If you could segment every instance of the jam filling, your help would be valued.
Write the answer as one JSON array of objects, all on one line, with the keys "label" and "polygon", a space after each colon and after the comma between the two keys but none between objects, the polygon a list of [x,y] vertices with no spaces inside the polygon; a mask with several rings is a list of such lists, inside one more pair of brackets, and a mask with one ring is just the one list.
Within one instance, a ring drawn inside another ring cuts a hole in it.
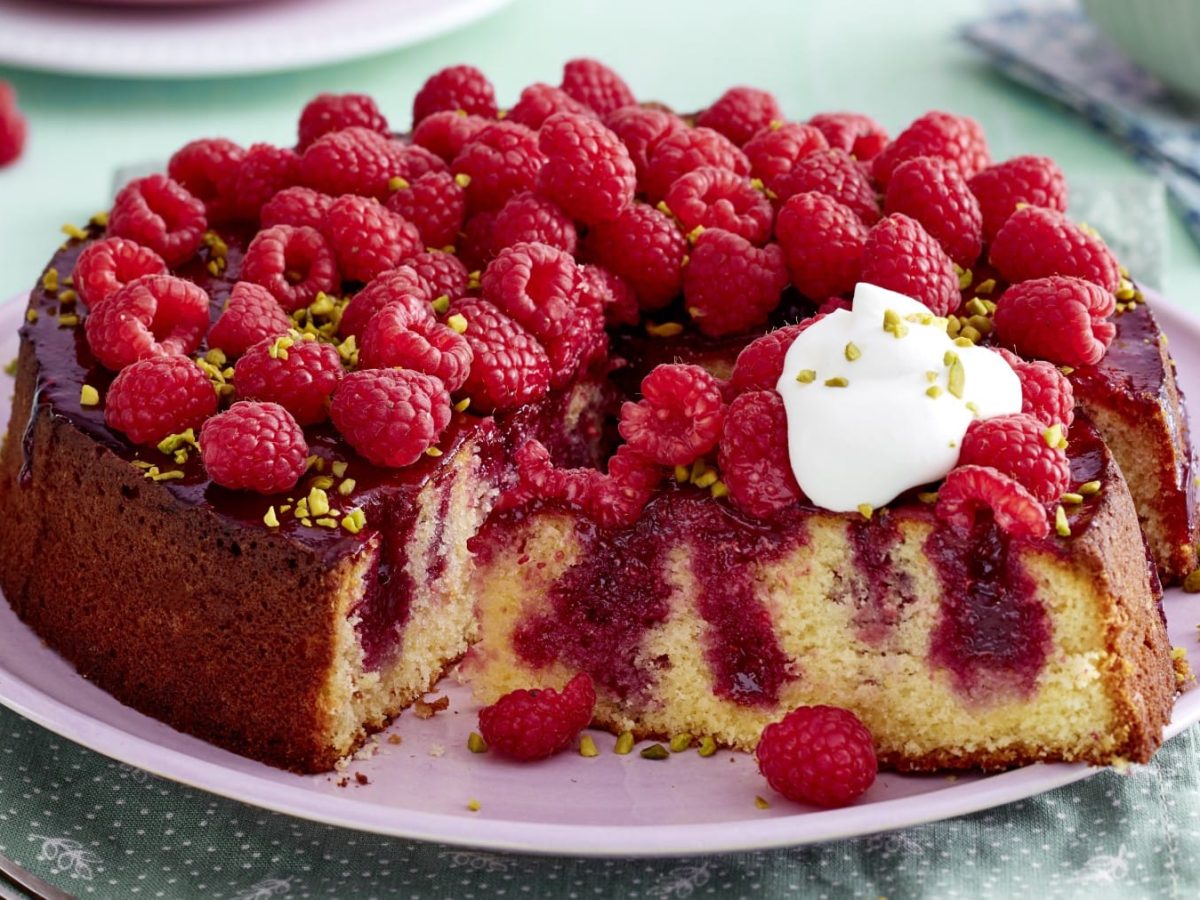
[{"label": "jam filling", "polygon": [[848,590],[855,605],[854,623],[860,639],[866,643],[877,646],[883,643],[900,618],[902,607],[913,598],[911,580],[907,573],[897,571],[891,560],[891,553],[899,543],[901,536],[892,516],[886,514],[867,520],[850,520],[847,531],[854,567],[860,577],[852,583]]}]

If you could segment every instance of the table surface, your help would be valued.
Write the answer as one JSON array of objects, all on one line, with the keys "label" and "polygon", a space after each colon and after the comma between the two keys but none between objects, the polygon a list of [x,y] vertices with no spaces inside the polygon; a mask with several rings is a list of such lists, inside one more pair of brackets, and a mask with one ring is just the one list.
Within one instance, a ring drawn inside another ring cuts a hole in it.
[{"label": "table surface", "polygon": [[[301,823],[179,788],[102,759],[0,710],[0,850],[75,893],[99,896],[219,897],[400,896],[758,896],[792,891],[868,895],[1006,896],[1033,887],[1045,895],[1190,895],[1200,878],[1200,782],[1195,731],[1179,737],[1149,766],[1124,779],[1108,772],[1080,785],[997,811],[887,836],[794,851],[697,860],[625,863],[524,859],[374,838]],[[114,169],[126,163],[162,161],[186,140],[205,135],[289,143],[300,106],[317,91],[364,91],[375,95],[394,126],[406,128],[411,97],[429,72],[465,60],[488,72],[504,105],[532,80],[556,82],[563,61],[579,54],[601,58],[622,72],[639,96],[663,98],[679,109],[699,109],[734,82],[770,88],[791,117],[840,108],[869,112],[894,132],[929,108],[973,114],[984,126],[995,158],[1034,152],[1055,156],[1072,182],[1115,184],[1137,196],[1161,191],[1119,148],[1060,107],[1003,79],[957,38],[957,29],[992,6],[982,2],[897,3],[892,0],[741,0],[737,3],[517,0],[513,7],[460,32],[418,47],[350,64],[265,77],[184,82],[73,78],[0,69],[15,86],[31,125],[25,158],[0,174],[0,299],[28,289],[61,238],[59,227],[108,206]],[[1160,287],[1177,302],[1200,313],[1200,253],[1173,216],[1165,227]]]}]

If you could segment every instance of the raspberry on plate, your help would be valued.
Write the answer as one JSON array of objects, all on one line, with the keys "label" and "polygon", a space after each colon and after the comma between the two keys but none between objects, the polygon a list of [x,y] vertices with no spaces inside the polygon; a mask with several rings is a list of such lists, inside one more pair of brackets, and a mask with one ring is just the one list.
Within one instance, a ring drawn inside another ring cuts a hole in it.
[{"label": "raspberry on plate", "polygon": [[93,308],[125,285],[143,276],[164,274],[168,272],[166,263],[156,252],[133,241],[116,237],[110,237],[90,243],[77,257],[72,273],[75,288],[83,302]]},{"label": "raspberry on plate", "polygon": [[428,317],[414,317],[404,302],[395,302],[386,306],[373,316],[363,333],[360,346],[359,367],[364,368],[403,368],[425,373],[441,380],[449,392],[458,391],[468,376],[473,358],[472,350],[465,338],[448,326]]},{"label": "raspberry on plate", "polygon": [[441,111],[461,111],[491,119],[496,118],[497,110],[494,88],[485,75],[476,67],[468,65],[455,65],[441,70],[428,78],[414,97],[413,106],[413,124],[417,125],[428,116]]},{"label": "raspberry on plate", "polygon": [[411,183],[407,182],[389,196],[386,204],[388,209],[413,225],[418,230],[421,243],[425,246],[442,247],[453,245],[463,225],[466,207],[464,190],[448,172],[427,172]]},{"label": "raspberry on plate", "polygon": [[209,319],[209,297],[204,290],[191,282],[168,275],[147,275],[127,284],[92,308],[83,323],[89,346],[96,359],[107,368],[116,371],[145,358],[166,355],[186,355],[196,350],[208,329]]},{"label": "raspberry on plate", "polygon": [[232,358],[242,355],[252,346],[262,340],[286,334],[292,326],[292,321],[265,287],[245,281],[234,284],[224,310],[213,325],[208,336],[208,346],[220,349]]},{"label": "raspberry on plate", "polygon": [[472,349],[473,361],[463,392],[470,398],[472,410],[482,414],[516,408],[543,398],[549,390],[550,364],[545,351],[532,335],[486,300],[467,297],[455,302],[450,309],[451,314],[460,316],[467,323],[463,335]]},{"label": "raspberry on plate", "polygon": [[372,317],[390,303],[399,300],[405,302],[414,316],[433,317],[433,311],[430,304],[434,297],[429,296],[429,284],[410,266],[402,266],[396,269],[382,273],[357,292],[344,309],[339,324],[339,333],[344,337],[354,336],[360,340]]},{"label": "raspberry on plate", "polygon": [[416,126],[412,134],[413,145],[422,147],[434,153],[448,164],[461,152],[462,148],[490,123],[489,119],[456,111],[444,111],[430,114]]},{"label": "raspberry on plate", "polygon": [[236,201],[235,184],[238,168],[245,155],[245,150],[234,142],[221,138],[193,140],[173,154],[168,162],[167,175],[204,204],[209,223],[229,221],[236,216]]},{"label": "raspberry on plate", "polygon": [[721,436],[724,413],[720,387],[711,374],[696,365],[669,364],[656,366],[641,382],[641,401],[626,401],[621,408],[619,431],[630,447],[658,464],[666,466],[689,465],[715,447]]},{"label": "raspberry on plate", "polygon": [[634,203],[628,207],[614,220],[597,224],[591,229],[585,242],[585,249],[590,258],[621,278],[633,288],[643,309],[651,310],[663,307],[678,295],[681,289],[684,263],[687,252],[686,240],[669,216],[646,204]]},{"label": "raspberry on plate", "polygon": [[763,731],[756,753],[759,770],[772,788],[790,800],[830,808],[846,806],[862,795],[875,782],[878,766],[871,734],[854,713],[840,707],[824,706],[807,706],[795,709],[777,723],[769,724]]},{"label": "raspberry on plate", "polygon": [[566,748],[591,721],[597,696],[591,678],[585,673],[578,673],[559,692],[552,689],[519,689],[504,695],[494,703],[480,710],[478,717],[480,733],[491,749],[518,760],[531,761],[546,758]]},{"label": "raspberry on plate", "polygon": [[187,356],[160,356],[135,362],[123,368],[110,385],[105,397],[105,421],[112,428],[123,433],[135,444],[154,445],[166,437],[199,426],[217,410],[218,398],[209,377]]},{"label": "raspberry on plate", "polygon": [[728,89],[710,106],[697,116],[696,125],[716,130],[740,147],[762,129],[783,118],[777,99],[770,92],[750,87],[741,86]]},{"label": "raspberry on plate", "polygon": [[626,147],[635,166],[639,183],[643,180],[649,154],[661,139],[676,131],[686,129],[687,125],[679,116],[665,110],[648,108],[637,105],[622,106],[603,117],[604,124],[619,137]]},{"label": "raspberry on plate", "polygon": [[426,450],[435,446],[452,417],[450,396],[440,380],[420,372],[397,369],[364,369],[346,375],[333,396],[330,413],[334,425],[351,446],[367,460],[377,465],[396,468],[408,466],[422,458]]},{"label": "raspberry on plate", "polygon": [[203,203],[172,179],[161,173],[130,181],[117,195],[110,214],[108,229],[110,235],[130,239],[157,252],[169,266],[178,266],[194,256],[200,246],[207,222]]},{"label": "raspberry on plate", "polygon": [[214,483],[230,489],[254,491],[266,495],[281,493],[293,489],[305,472],[308,449],[302,429],[282,406],[270,402],[238,401],[224,412],[207,420],[200,432],[201,457],[208,475]]},{"label": "raspberry on plate", "polygon": [[983,237],[990,242],[1008,218],[1023,204],[1064,212],[1067,208],[1067,188],[1063,174],[1057,164],[1050,157],[1026,155],[1014,158],[988,167],[971,178],[968,186],[977,199],[982,213]]},{"label": "raspberry on plate", "polygon": [[337,271],[349,280],[367,282],[382,273],[398,266],[407,258],[423,250],[421,235],[415,226],[372,198],[352,195],[345,195],[334,200],[326,213],[321,230],[336,258]]},{"label": "raspberry on plate", "polygon": [[491,223],[490,234],[490,253],[497,253],[505,248],[522,242],[546,244],[573,255],[578,244],[578,231],[573,221],[555,202],[532,192],[523,192],[512,197],[497,213]]},{"label": "raspberry on plate", "polygon": [[730,384],[738,392],[758,390],[774,391],[783,371],[784,359],[794,340],[807,328],[825,316],[818,314],[802,321],[766,333],[743,348],[737,357],[730,378]]},{"label": "raspberry on plate", "polygon": [[660,139],[649,152],[648,163],[640,185],[651,201],[656,203],[664,198],[672,183],[681,176],[702,166],[711,166],[728,169],[739,175],[749,175],[751,166],[745,154],[725,136],[709,128],[697,127],[674,131]]},{"label": "raspberry on plate", "polygon": [[327,419],[329,400],[344,374],[339,354],[333,345],[315,340],[304,340],[295,332],[285,335],[265,338],[251,347],[236,363],[233,381],[240,399],[265,401],[277,403],[288,411],[300,425],[313,424]]},{"label": "raspberry on plate", "polygon": [[379,110],[373,97],[359,93],[348,93],[339,95],[328,93],[321,93],[308,102],[302,110],[298,124],[298,151],[302,152],[318,138],[327,133],[354,126],[361,126],[385,135],[389,133],[388,122]]},{"label": "raspberry on plate", "polygon": [[1037,499],[1043,502],[1055,501],[1069,488],[1070,470],[1065,450],[1058,446],[1050,446],[1045,437],[1046,426],[1032,416],[1022,413],[972,421],[962,441],[958,464],[990,467],[1016,480]]},{"label": "raspberry on plate", "polygon": [[684,276],[683,292],[687,311],[702,333],[711,336],[732,334],[765,324],[769,315],[779,304],[782,292],[789,281],[783,250],[774,242],[761,248],[755,247],[743,237],[717,228],[711,228],[704,231],[695,242]]},{"label": "raspberry on plate", "polygon": [[857,162],[841,149],[816,150],[798,160],[788,172],[774,179],[772,188],[781,203],[797,193],[816,192],[828,195],[853,211],[867,226],[875,223],[880,217],[879,205],[875,190]]},{"label": "raspberry on plate", "polygon": [[24,148],[27,130],[27,122],[17,105],[15,92],[10,83],[6,81],[0,81],[0,167],[7,166],[19,158]]},{"label": "raspberry on plate", "polygon": [[875,225],[865,240],[860,280],[868,283],[904,294],[921,302],[937,316],[948,316],[960,305],[961,299],[957,277],[950,259],[937,241],[913,218],[894,212]]},{"label": "raspberry on plate", "polygon": [[1020,282],[1056,275],[1077,277],[1094,283],[1110,293],[1118,289],[1120,278],[1119,265],[1110,250],[1098,236],[1072,223],[1059,211],[1030,206],[1021,208],[1009,216],[994,238],[989,253],[989,261],[1005,279],[1011,282]]},{"label": "raspberry on plate", "polygon": [[479,131],[462,149],[451,164],[453,175],[467,177],[466,190],[468,209],[473,212],[498,209],[515,194],[534,188],[545,157],[538,147],[538,134],[521,125],[506,121],[491,124]]},{"label": "raspberry on plate", "polygon": [[772,385],[769,389],[749,391],[738,396],[728,408],[720,441],[718,460],[721,476],[729,491],[730,500],[742,511],[758,518],[767,518],[801,500],[803,495],[793,475],[788,456],[787,418],[782,399]]},{"label": "raspberry on plate", "polygon": [[247,247],[240,272],[241,279],[264,286],[288,313],[312,303],[318,293],[336,293],[340,286],[340,278],[333,250],[319,230],[304,226],[277,225],[259,231]]},{"label": "raspberry on plate", "polygon": [[848,112],[814,114],[808,121],[809,125],[819,130],[827,141],[830,147],[840,149],[850,154],[858,161],[870,161],[888,144],[888,133],[874,120],[866,115]]},{"label": "raspberry on plate", "polygon": [[233,189],[234,210],[242,221],[258,222],[262,207],[280,191],[297,184],[300,179],[300,159],[293,150],[259,142],[248,148],[237,166]]},{"label": "raspberry on plate", "polygon": [[304,150],[300,162],[300,176],[303,184],[320,192],[334,197],[349,193],[385,199],[389,192],[389,181],[396,173],[397,164],[396,155],[388,138],[368,128],[354,126],[322,135]]},{"label": "raspberry on plate", "polygon": [[334,198],[304,186],[293,186],[284,189],[276,194],[261,207],[259,214],[259,221],[262,228],[268,228],[275,225],[305,226],[319,229]]},{"label": "raspberry on plate", "polygon": [[780,209],[775,226],[776,237],[784,252],[793,286],[803,295],[815,300],[850,292],[859,279],[863,263],[863,252],[868,233],[867,228],[852,210],[825,194],[812,192],[793,195]]},{"label": "raspberry on plate", "polygon": [[755,245],[762,246],[769,239],[775,211],[763,192],[755,188],[749,179],[725,169],[705,166],[683,175],[671,185],[664,199],[667,208],[680,222],[684,231],[690,234],[698,227],[722,229],[736,234]]},{"label": "raspberry on plate", "polygon": [[591,109],[580,103],[558,88],[540,82],[529,85],[523,89],[516,104],[509,111],[506,119],[517,123],[537,131],[549,117],[557,113],[568,113],[588,115],[595,115]]},{"label": "raspberry on plate", "polygon": [[1052,276],[1013,284],[1000,296],[993,319],[997,337],[1023,356],[1041,358],[1060,365],[1080,366],[1098,363],[1104,356],[1116,333],[1116,327],[1109,319],[1115,309],[1115,296],[1092,282],[1072,277]]},{"label": "raspberry on plate", "polygon": [[815,152],[826,150],[829,146],[823,134],[814,126],[798,123],[787,123],[779,125],[773,123],[763,129],[742,147],[751,165],[751,174],[762,181],[768,189],[775,190],[778,180],[789,172],[802,159]]},{"label": "raspberry on plate", "polygon": [[607,66],[593,59],[577,58],[569,61],[564,65],[561,87],[563,92],[599,115],[604,116],[616,110],[637,103],[635,96],[623,79]]},{"label": "raspberry on plate", "polygon": [[886,188],[894,170],[901,162],[919,156],[931,156],[943,159],[957,167],[964,178],[970,178],[990,164],[990,156],[982,129],[974,119],[938,111],[931,111],[915,120],[872,160],[872,175],[880,185]]},{"label": "raspberry on plate", "polygon": [[982,216],[978,202],[957,168],[936,157],[914,157],[897,166],[888,185],[884,202],[885,213],[902,213],[918,221],[926,231],[940,243],[952,261],[964,268],[970,268],[976,264],[982,249]]},{"label": "raspberry on plate", "polygon": [[557,113],[546,120],[538,135],[538,147],[547,160],[538,174],[537,190],[543,195],[554,201],[571,217],[588,224],[610,220],[633,201],[636,184],[636,170],[627,150],[616,134],[592,117],[575,113]]}]

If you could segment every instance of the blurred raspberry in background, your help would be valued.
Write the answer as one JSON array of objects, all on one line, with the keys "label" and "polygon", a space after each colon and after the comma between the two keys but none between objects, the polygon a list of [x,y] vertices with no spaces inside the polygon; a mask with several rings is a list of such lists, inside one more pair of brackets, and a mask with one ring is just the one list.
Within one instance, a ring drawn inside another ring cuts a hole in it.
[{"label": "blurred raspberry in background", "polygon": [[0,168],[13,162],[20,156],[25,143],[26,131],[26,121],[17,106],[16,93],[10,83],[0,80]]}]

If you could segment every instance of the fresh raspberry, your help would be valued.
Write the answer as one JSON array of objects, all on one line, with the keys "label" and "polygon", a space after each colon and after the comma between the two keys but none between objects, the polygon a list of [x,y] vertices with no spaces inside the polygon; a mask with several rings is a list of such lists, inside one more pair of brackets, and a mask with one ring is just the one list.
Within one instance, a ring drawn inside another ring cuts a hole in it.
[{"label": "fresh raspberry", "polygon": [[416,314],[433,319],[433,311],[430,303],[434,298],[429,296],[430,286],[415,270],[408,266],[402,266],[396,269],[385,272],[373,279],[354,295],[343,311],[339,324],[339,332],[343,337],[356,336],[360,341],[371,318],[390,303],[402,300]]},{"label": "fresh raspberry", "polygon": [[156,252],[133,241],[115,237],[111,237],[89,244],[77,257],[72,274],[75,289],[85,304],[93,308],[125,285],[143,276],[165,274],[168,270],[165,262]]},{"label": "fresh raspberry", "polygon": [[463,316],[468,325],[464,335],[473,352],[471,371],[463,387],[475,411],[482,414],[521,407],[544,397],[549,388],[550,365],[545,352],[537,341],[519,325],[490,303],[476,298],[463,298],[451,305],[450,313]]},{"label": "fresh raspberry", "polygon": [[365,94],[349,93],[340,95],[321,93],[306,104],[301,113],[298,124],[298,151],[303,152],[307,147],[324,134],[355,126],[361,126],[385,135],[389,133],[388,123],[373,98]]},{"label": "fresh raspberry", "polygon": [[645,204],[635,203],[628,207],[614,220],[597,224],[591,229],[585,242],[585,247],[591,258],[628,283],[634,290],[643,309],[650,310],[663,307],[679,294],[682,287],[682,277],[687,248],[686,240],[669,216]]},{"label": "fresh raspberry", "polygon": [[737,392],[759,390],[774,391],[783,371],[785,357],[795,339],[809,327],[824,318],[820,313],[800,322],[782,327],[766,333],[743,348],[737,357],[730,378],[730,385]]},{"label": "fresh raspberry", "polygon": [[392,193],[387,202],[387,208],[417,228],[422,245],[441,247],[454,245],[465,218],[466,203],[464,190],[448,172],[428,172]]},{"label": "fresh raspberry", "polygon": [[356,126],[322,135],[304,150],[300,163],[301,183],[318,191],[335,197],[350,193],[373,197],[381,200],[387,198],[389,180],[396,175],[397,156],[388,138],[367,128]]},{"label": "fresh raspberry", "polygon": [[642,181],[648,162],[648,155],[661,139],[674,132],[688,127],[680,117],[667,111],[633,105],[622,107],[606,115],[603,120],[604,124],[622,140],[635,166],[638,182]]},{"label": "fresh raspberry", "polygon": [[825,194],[810,192],[795,195],[787,200],[778,213],[775,228],[776,238],[784,251],[793,287],[805,296],[814,299],[849,293],[859,280],[868,229],[854,212]]},{"label": "fresh raspberry", "polygon": [[550,245],[570,254],[574,254],[578,241],[578,232],[572,219],[553,201],[532,192],[524,192],[514,196],[499,210],[491,224],[490,234],[491,252],[498,252],[517,243],[534,242]]},{"label": "fresh raspberry", "polygon": [[383,272],[396,267],[407,258],[422,250],[421,236],[417,228],[372,198],[350,195],[345,195],[334,200],[324,218],[321,231],[335,254],[339,272],[349,280],[366,282]]},{"label": "fresh raspberry", "polygon": [[656,203],[664,198],[672,183],[681,176],[702,166],[711,166],[728,169],[740,175],[749,175],[751,165],[745,154],[725,136],[711,129],[698,127],[674,131],[657,142],[649,152],[647,167],[640,185],[651,201]]},{"label": "fresh raspberry", "polygon": [[990,165],[990,157],[982,128],[974,119],[936,111],[932,111],[918,118],[872,159],[872,175],[881,186],[886,187],[896,166],[905,160],[920,156],[930,156],[940,158],[956,166],[964,178],[969,178]]},{"label": "fresh raspberry", "polygon": [[228,221],[236,216],[236,200],[235,185],[238,168],[245,155],[245,150],[234,142],[221,138],[194,140],[173,153],[168,163],[167,175],[204,204],[207,219],[211,224]]},{"label": "fresh raspberry", "polygon": [[506,120],[512,121],[534,130],[540,129],[545,120],[557,113],[567,113],[593,115],[591,110],[571,97],[560,89],[543,83],[534,83],[523,89],[517,103],[509,110]]},{"label": "fresh raspberry", "polygon": [[287,336],[265,338],[248,349],[235,365],[234,382],[239,399],[267,401],[280,404],[302,425],[314,424],[327,418],[330,398],[344,374],[339,354],[333,345],[315,340],[303,340],[294,332]]},{"label": "fresh raspberry", "polygon": [[717,463],[731,500],[741,511],[758,518],[767,518],[803,499],[803,495],[794,477],[789,460],[786,412],[781,398],[772,385],[770,389],[749,391],[738,396],[727,408]]},{"label": "fresh raspberry", "polygon": [[234,199],[237,215],[244,221],[258,222],[263,206],[279,192],[298,183],[300,179],[300,159],[292,149],[278,147],[265,143],[257,143],[247,149],[243,158],[237,167],[234,188]]},{"label": "fresh raspberry", "polygon": [[390,368],[360,370],[346,375],[333,397],[330,414],[335,427],[358,453],[376,465],[398,468],[410,465],[421,459],[427,449],[434,447],[452,418],[451,398],[441,380],[420,372]]},{"label": "fresh raspberry", "polygon": [[444,111],[431,114],[417,125],[412,134],[413,145],[424,147],[434,153],[446,163],[450,163],[461,152],[462,148],[490,123],[488,119],[478,116],[467,115],[456,111]]},{"label": "fresh raspberry", "polygon": [[1047,427],[1031,415],[1021,413],[971,421],[962,442],[958,464],[991,467],[1017,481],[1037,499],[1046,502],[1057,500],[1070,485],[1070,466],[1065,451],[1057,446],[1049,446],[1043,435]]},{"label": "fresh raspberry", "polygon": [[820,304],[817,308],[817,315],[826,315],[838,310],[844,310],[848,311],[852,309],[853,305],[852,301],[844,297],[835,296],[827,299]]},{"label": "fresh raspberry", "polygon": [[417,371],[436,377],[452,392],[458,390],[466,380],[473,357],[471,347],[464,338],[449,327],[426,317],[413,317],[408,306],[403,303],[392,303],[382,309],[369,322],[362,336],[359,364],[363,368],[386,368],[395,367]]},{"label": "fresh raspberry", "polygon": [[262,228],[268,228],[275,225],[304,226],[319,229],[334,198],[306,187],[294,186],[285,189],[276,194],[262,206],[259,215],[259,221]]},{"label": "fresh raspberry", "polygon": [[626,282],[605,268],[591,264],[581,266],[582,284],[599,299],[607,324],[623,324],[636,325],[639,320],[639,310],[636,294]]},{"label": "fresh raspberry", "polygon": [[985,508],[989,509],[996,524],[1003,531],[1016,538],[1043,538],[1049,533],[1049,520],[1046,510],[1036,497],[1017,481],[993,468],[973,465],[958,466],[947,475],[938,492],[937,515],[957,528],[968,529],[975,524],[979,511]]},{"label": "fresh raspberry", "polygon": [[585,673],[579,673],[572,678],[560,692],[551,689],[517,690],[507,693],[495,703],[480,710],[478,717],[480,732],[489,747],[505,755],[521,761],[530,761],[546,758],[566,748],[591,721],[596,700],[596,694],[590,677]]},{"label": "fresh raspberry", "polygon": [[545,345],[551,340],[564,334],[576,310],[580,276],[577,265],[570,254],[545,244],[521,243],[502,250],[488,266],[481,279],[482,296]]},{"label": "fresh raspberry", "polygon": [[697,116],[695,124],[718,131],[738,146],[744,145],[762,129],[783,118],[778,102],[772,94],[756,88],[742,86],[730,88],[709,107]]},{"label": "fresh raspberry", "polygon": [[769,314],[778,306],[782,292],[789,282],[783,250],[773,243],[758,249],[741,236],[719,229],[706,229],[695,242],[684,276],[683,290],[687,311],[703,334],[715,337],[745,331],[764,324]]},{"label": "fresh raspberry", "polygon": [[449,166],[439,155],[417,144],[408,144],[397,141],[390,141],[388,146],[393,159],[392,176],[412,183],[428,173],[445,173],[449,171]]},{"label": "fresh raspberry", "polygon": [[546,159],[539,149],[537,133],[516,123],[499,122],[487,126],[465,145],[451,165],[454,175],[466,175],[470,179],[466,186],[467,203],[471,212],[497,209],[515,194],[535,187],[538,173]]},{"label": "fresh raspberry", "polygon": [[579,288],[576,293],[577,306],[562,335],[544,342],[544,346],[551,369],[550,388],[557,389],[565,387],[582,367],[608,347],[604,328],[604,308],[602,298],[582,288],[582,274]]},{"label": "fresh raspberry", "polygon": [[715,447],[720,438],[724,415],[720,387],[711,374],[696,365],[669,364],[656,366],[641,382],[642,399],[638,402],[628,401],[621,406],[619,433],[632,448],[657,463],[665,466],[688,465]]},{"label": "fresh raspberry", "polygon": [[1015,357],[1009,363],[1021,381],[1022,395],[1022,412],[1031,415],[1048,427],[1058,423],[1069,429],[1074,419],[1074,404],[1073,387],[1067,377],[1053,364],[1043,361],[1028,361]]},{"label": "fresh raspberry", "polygon": [[790,800],[830,808],[847,806],[862,795],[875,782],[878,766],[871,734],[854,713],[839,707],[821,705],[797,707],[780,721],[766,726],[755,751],[759,769],[771,788]]},{"label": "fresh raspberry", "polygon": [[557,113],[546,120],[539,133],[538,146],[547,159],[538,175],[538,191],[559,205],[569,216],[588,224],[610,220],[632,202],[636,186],[636,170],[628,152],[619,137],[594,118],[576,113]]},{"label": "fresh raspberry", "polygon": [[1065,212],[1067,207],[1067,188],[1062,171],[1052,159],[1042,156],[1020,156],[986,168],[970,179],[969,188],[977,199],[982,213],[984,240],[991,241],[1009,216],[1022,204]]},{"label": "fresh raspberry", "polygon": [[139,360],[154,356],[190,354],[198,347],[209,326],[209,297],[205,291],[191,282],[168,275],[147,275],[130,282],[93,307],[84,322],[88,343],[96,359],[107,368],[117,371]]},{"label": "fresh raspberry", "polygon": [[128,238],[157,252],[169,266],[177,266],[194,256],[199,248],[207,224],[203,203],[170,178],[160,173],[129,182],[117,195],[109,217],[108,231],[111,236]]},{"label": "fresh raspberry", "polygon": [[798,161],[789,172],[775,179],[772,189],[782,203],[797,193],[816,192],[828,195],[853,211],[867,225],[873,224],[881,217],[875,190],[857,162],[843,151],[836,149],[814,151]]},{"label": "fresh raspberry", "polygon": [[974,267],[982,249],[982,215],[977,201],[956,167],[935,157],[914,157],[899,164],[895,169],[885,195],[884,208],[887,213],[902,213],[918,221],[928,233],[940,243],[952,261],[964,268]]},{"label": "fresh raspberry", "polygon": [[1119,265],[1109,249],[1099,237],[1073,224],[1059,211],[1035,207],[1024,207],[1011,214],[993,239],[988,260],[1009,282],[1019,282],[1057,275],[1078,277],[1094,283],[1109,292],[1116,291],[1120,280]]},{"label": "fresh raspberry", "polygon": [[8,81],[0,81],[0,167],[7,166],[20,157],[24,147],[27,131],[27,122],[17,106],[15,91]]},{"label": "fresh raspberry", "polygon": [[602,116],[637,102],[633,93],[623,79],[612,70],[596,60],[585,58],[578,58],[569,61],[564,65],[561,89],[572,98]]},{"label": "fresh raspberry", "polygon": [[287,312],[292,312],[312,303],[318,293],[336,293],[341,284],[333,249],[319,230],[303,226],[278,225],[260,230],[247,247],[242,263],[240,278],[266,287]]},{"label": "fresh raspberry", "polygon": [[223,350],[229,357],[237,357],[243,354],[253,345],[262,340],[286,334],[292,326],[292,321],[268,290],[259,285],[243,281],[233,285],[225,308],[208,334],[208,346]]},{"label": "fresh raspberry", "polygon": [[780,125],[772,124],[762,130],[742,147],[751,165],[751,174],[762,181],[767,188],[774,190],[780,178],[788,173],[802,159],[815,152],[827,150],[829,146],[823,134],[814,126],[797,123],[788,123]]},{"label": "fresh raspberry", "polygon": [[463,229],[460,240],[456,247],[457,252],[466,267],[471,271],[482,270],[494,255],[493,244],[494,225],[500,211],[494,210],[476,213],[468,217]]},{"label": "fresh raspberry", "polygon": [[869,117],[861,114],[846,112],[816,114],[809,119],[808,124],[818,129],[825,138],[830,147],[840,149],[849,154],[859,161],[867,161],[873,159],[888,143],[888,134],[879,124]]},{"label": "fresh raspberry", "polygon": [[740,236],[751,243],[760,246],[768,241],[775,212],[763,192],[754,188],[749,179],[725,169],[704,166],[683,175],[671,185],[664,199],[666,206],[679,221],[686,232],[690,233],[697,227],[722,229]]},{"label": "fresh raspberry", "polygon": [[404,267],[414,270],[427,286],[426,295],[435,299],[442,296],[455,300],[466,293],[469,275],[463,263],[453,254],[431,249],[418,254],[405,261]]},{"label": "fresh raspberry", "polygon": [[155,445],[167,436],[198,427],[218,409],[218,397],[210,380],[198,366],[186,356],[172,355],[144,359],[124,367],[110,385],[105,398],[105,421],[111,427],[123,433],[135,444]]},{"label": "fresh raspberry", "polygon": [[283,406],[269,402],[239,401],[224,412],[207,420],[200,433],[201,457],[208,475],[214,483],[230,489],[254,491],[266,495],[281,493],[293,489],[306,470],[308,448],[302,429]]},{"label": "fresh raspberry", "polygon": [[1024,356],[1044,359],[1056,364],[1074,366],[1095,364],[1102,360],[1116,333],[1116,327],[1109,319],[1115,309],[1115,296],[1089,281],[1065,276],[1050,276],[1012,285],[1000,296],[993,319],[998,339]]},{"label": "fresh raspberry", "polygon": [[495,118],[498,110],[493,85],[480,70],[470,65],[456,65],[441,70],[428,78],[414,98],[413,105],[413,122],[415,126],[427,117],[440,111],[461,111],[491,119]]},{"label": "fresh raspberry", "polygon": [[937,316],[947,316],[959,306],[961,297],[953,264],[940,245],[916,220],[899,213],[892,213],[872,228],[865,242],[860,281],[898,292],[921,302]]}]

